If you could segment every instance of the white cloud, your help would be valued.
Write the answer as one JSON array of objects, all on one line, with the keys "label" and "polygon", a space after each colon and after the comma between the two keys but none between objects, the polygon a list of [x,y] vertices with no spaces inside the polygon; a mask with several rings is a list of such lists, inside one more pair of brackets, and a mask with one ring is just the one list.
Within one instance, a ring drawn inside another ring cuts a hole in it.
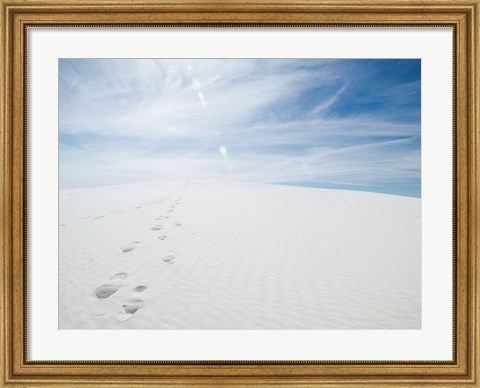
[{"label": "white cloud", "polygon": [[[60,170],[62,186],[83,186],[142,181],[204,179],[234,179],[267,182],[295,182],[310,181],[365,185],[375,182],[418,180],[420,175],[419,124],[407,123],[368,113],[343,115],[331,114],[332,110],[349,90],[352,75],[335,61],[255,60],[183,60],[64,60],[61,64],[60,132],[62,141]],[[413,88],[411,84],[398,86],[408,91]],[[226,157],[217,151],[224,146]]]}]

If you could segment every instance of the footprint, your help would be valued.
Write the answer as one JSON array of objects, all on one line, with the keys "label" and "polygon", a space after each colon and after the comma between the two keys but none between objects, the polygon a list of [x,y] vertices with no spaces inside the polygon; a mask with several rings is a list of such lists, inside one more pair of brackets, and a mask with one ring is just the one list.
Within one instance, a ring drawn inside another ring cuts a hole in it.
[{"label": "footprint", "polygon": [[136,292],[141,292],[145,291],[148,287],[146,286],[140,285],[134,288],[135,293]]},{"label": "footprint", "polygon": [[173,211],[173,209],[169,209],[168,211],[167,209],[167,213],[172,213]]},{"label": "footprint", "polygon": [[136,241],[131,243],[126,246],[122,247],[121,250],[125,253],[132,251],[138,247],[140,243],[141,242]]},{"label": "footprint", "polygon": [[171,264],[175,262],[175,256],[174,252],[167,252],[167,254],[166,256],[162,258],[162,261],[168,264]]},{"label": "footprint", "polygon": [[128,274],[125,272],[119,272],[121,273],[117,273],[110,278],[111,280],[116,279],[122,279],[122,280],[127,278]]},{"label": "footprint", "polygon": [[167,238],[167,235],[162,235],[157,237],[159,238],[157,239],[164,240]]},{"label": "footprint", "polygon": [[104,218],[103,214],[102,216],[100,216],[93,218],[93,220],[97,220],[103,218]]},{"label": "footprint", "polygon": [[150,228],[152,230],[158,231],[156,230],[160,230],[164,227],[161,225],[157,225]]},{"label": "footprint", "polygon": [[86,217],[82,217],[82,219],[88,219],[92,217],[90,216],[84,216]]},{"label": "footprint", "polygon": [[117,316],[118,321],[125,321],[131,318],[137,311],[143,307],[143,300],[136,298],[132,298],[125,300],[122,305],[122,307],[124,311],[120,312]]},{"label": "footprint", "polygon": [[160,220],[169,218],[168,214],[167,216],[159,216],[156,218],[154,219],[156,220]]},{"label": "footprint", "polygon": [[143,307],[143,300],[136,298],[130,298],[125,301],[122,305],[122,307],[126,313],[131,314],[133,314]]},{"label": "footprint", "polygon": [[176,222],[175,225],[178,227],[183,225],[179,222]]},{"label": "footprint", "polygon": [[98,287],[95,292],[96,297],[99,299],[106,299],[108,298],[116,292],[121,286],[122,285],[118,285],[106,284],[108,285],[103,285]]}]

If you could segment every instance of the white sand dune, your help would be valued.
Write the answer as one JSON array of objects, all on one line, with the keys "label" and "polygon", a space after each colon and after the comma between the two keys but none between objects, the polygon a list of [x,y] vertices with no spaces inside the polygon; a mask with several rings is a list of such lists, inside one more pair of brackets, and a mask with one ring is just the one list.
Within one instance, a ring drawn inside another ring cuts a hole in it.
[{"label": "white sand dune", "polygon": [[59,329],[420,329],[421,323],[421,199],[362,192],[305,188],[251,183],[205,181],[125,185],[60,191],[59,250]]}]

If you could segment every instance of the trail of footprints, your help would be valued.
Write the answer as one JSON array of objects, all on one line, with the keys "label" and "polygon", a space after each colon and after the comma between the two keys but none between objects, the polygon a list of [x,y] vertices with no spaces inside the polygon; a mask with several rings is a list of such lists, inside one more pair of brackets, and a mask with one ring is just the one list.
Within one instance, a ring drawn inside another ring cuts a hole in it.
[{"label": "trail of footprints", "polygon": [[[162,221],[166,222],[174,212],[176,206],[180,205],[180,200],[184,197],[181,195],[175,199],[175,203],[170,205],[166,212],[169,214],[161,215],[155,218],[155,221]],[[175,252],[168,252],[162,259],[163,262],[170,264],[175,262]],[[158,223],[150,228],[153,231],[158,231],[163,230],[163,224]],[[168,236],[168,235],[164,233],[156,237],[161,241],[165,240]],[[178,227],[182,225],[178,220],[174,225]]]},{"label": "trail of footprints", "polygon": [[[149,205],[155,205],[159,203],[161,203],[161,201],[148,201],[150,202],[145,202],[141,203],[135,207],[136,210],[141,209],[146,206]],[[107,217],[104,215],[93,217],[95,216],[87,216],[81,217],[82,220],[86,220],[95,221]],[[117,214],[122,213],[125,211],[121,209],[117,209],[115,210],[109,210],[108,213],[113,214]],[[65,224],[63,224],[59,226],[65,226]],[[71,193],[68,194],[71,195]]]},{"label": "trail of footprints", "polygon": [[[154,200],[156,201],[143,202],[136,206],[135,207],[136,210],[141,209],[146,206],[151,205],[155,205],[163,202],[159,200]],[[175,206],[180,204],[180,201],[183,197],[183,193],[174,200],[175,204],[170,205],[169,210],[168,208],[167,213],[172,213]],[[86,220],[95,221],[107,217],[104,215],[97,216],[87,216],[81,217],[82,220]],[[121,208],[116,210],[110,210],[109,213],[112,214],[116,214],[124,212]],[[156,220],[167,218],[170,216],[166,215],[167,216],[159,216]],[[59,227],[67,226],[65,224],[60,224]],[[68,193],[69,197],[73,193]],[[80,193],[75,193],[78,194]],[[152,229],[155,230],[157,229]]]},{"label": "trail of footprints", "polygon": [[[148,287],[144,285],[137,285],[132,290],[132,295],[124,300],[121,305],[121,310],[117,313],[116,318],[120,322],[125,321],[133,317],[144,305],[144,300],[135,295],[147,291]],[[128,278],[127,272],[120,272],[113,275],[107,283],[103,284],[96,288],[94,295],[98,300],[108,300],[121,288],[125,285],[123,281]],[[169,219],[171,213],[173,213],[176,206],[180,205],[183,194],[175,198],[175,203],[170,205],[167,211],[168,215],[161,215],[155,218],[156,221],[165,221]],[[142,242],[134,241],[120,248],[123,253],[128,253],[138,248]],[[163,263],[170,264],[175,263],[176,257],[174,251],[168,251],[162,259]],[[153,231],[159,231],[163,229],[163,224],[157,224],[149,228]],[[163,241],[169,236],[166,234],[162,234],[156,237]],[[177,221],[174,224],[177,228],[183,225]],[[103,316],[107,313],[101,313],[96,316]]]},{"label": "trail of footprints", "polygon": [[[144,285],[138,285],[133,288],[132,292],[133,296],[128,297],[122,302],[120,310],[115,317],[119,321],[125,321],[131,318],[142,308],[144,303],[142,299],[136,296],[136,294],[144,292],[148,287]],[[109,300],[118,290],[124,286],[123,280],[127,280],[128,274],[124,272],[120,272],[113,275],[110,279],[111,282],[102,285],[96,288],[94,296],[100,300]],[[103,316],[107,313],[101,313],[96,316]]]},{"label": "trail of footprints", "polygon": [[[170,205],[166,212],[170,214],[161,215],[155,218],[155,221],[167,221],[174,212],[176,206],[180,205],[183,195],[179,195],[175,200],[173,204]],[[121,248],[122,252],[127,253],[132,251],[138,247],[141,242],[135,241]],[[160,231],[164,229],[164,225],[162,223],[158,223],[150,227],[150,230],[155,231]],[[167,254],[162,260],[167,263],[173,263],[175,260],[171,258],[172,254]],[[164,240],[169,236],[164,233],[156,237],[160,240]],[[177,227],[182,226],[182,222],[177,221],[173,224]]]}]

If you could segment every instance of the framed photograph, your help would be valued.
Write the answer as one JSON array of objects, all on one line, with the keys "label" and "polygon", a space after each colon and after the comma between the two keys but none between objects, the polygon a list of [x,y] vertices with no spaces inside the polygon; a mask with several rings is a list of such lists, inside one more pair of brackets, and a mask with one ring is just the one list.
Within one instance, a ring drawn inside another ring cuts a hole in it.
[{"label": "framed photograph", "polygon": [[283,1],[271,2],[139,1],[1,0],[2,19],[1,208],[2,297],[0,301],[1,387],[200,386],[478,386],[479,329],[478,310],[478,127],[479,0],[454,1]]}]

